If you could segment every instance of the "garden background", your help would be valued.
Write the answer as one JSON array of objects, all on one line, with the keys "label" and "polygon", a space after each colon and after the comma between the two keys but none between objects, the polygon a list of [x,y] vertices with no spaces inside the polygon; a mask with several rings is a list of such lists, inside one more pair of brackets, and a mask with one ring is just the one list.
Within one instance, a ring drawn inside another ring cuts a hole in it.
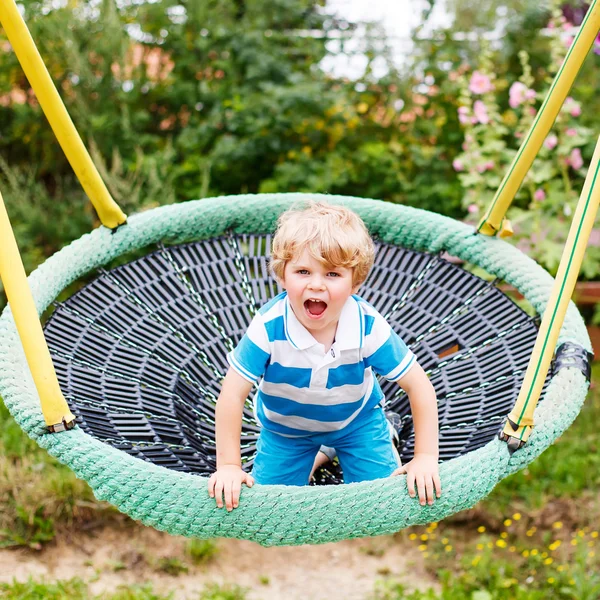
[{"label": "garden background", "polygon": [[[361,49],[351,50],[356,25],[328,12],[324,3],[311,0],[230,0],[194,1],[66,0],[59,2],[25,0],[19,5],[72,117],[116,201],[129,213],[168,203],[227,194],[302,191],[369,197],[424,208],[475,224],[492,197],[559,68],[588,5],[581,2],[480,1],[446,0],[452,26],[434,30],[426,28],[436,2],[425,3],[420,25],[412,33],[413,50],[400,65],[395,60],[381,24],[367,23]],[[24,437],[0,403],[0,547],[0,598],[163,598],[171,591],[179,598],[278,598],[306,597],[307,589],[283,576],[301,556],[299,578],[316,572],[336,585],[330,589],[321,581],[313,597],[440,598],[483,600],[490,598],[600,598],[600,560],[596,555],[600,481],[595,423],[600,416],[599,369],[595,367],[592,391],[582,414],[570,431],[528,469],[506,480],[478,508],[436,525],[408,530],[392,537],[356,541],[319,548],[262,550],[251,544],[158,539],[94,500],[88,488]],[[4,35],[0,29],[0,184],[28,272],[58,249],[100,224],[71,170]],[[600,36],[508,215],[515,227],[513,242],[554,274],[600,126]],[[358,51],[368,59],[364,73],[353,79],[335,77],[318,67],[326,57]],[[600,281],[600,226],[595,225],[579,279],[591,285]],[[59,549],[84,548],[78,569],[62,577]],[[581,307],[590,326],[600,324],[600,310],[590,301]],[[94,539],[109,547],[104,558],[94,554]],[[373,565],[352,582],[352,576],[368,563]],[[262,566],[238,556],[250,553]],[[241,559],[239,573],[226,569]],[[352,584],[345,594],[342,579]],[[345,573],[334,566],[345,562]]]}]

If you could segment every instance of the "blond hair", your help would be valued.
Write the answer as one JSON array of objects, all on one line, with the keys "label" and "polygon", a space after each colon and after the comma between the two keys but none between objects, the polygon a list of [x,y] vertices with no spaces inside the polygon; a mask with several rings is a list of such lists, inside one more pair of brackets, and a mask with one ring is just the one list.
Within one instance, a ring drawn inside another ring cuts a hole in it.
[{"label": "blond hair", "polygon": [[273,240],[270,266],[274,274],[279,280],[283,280],[285,267],[288,261],[297,257],[306,249],[312,257],[328,267],[340,267],[352,269],[352,277],[353,287],[357,287],[364,282],[373,263],[375,251],[373,242],[362,220],[357,214],[342,206],[328,204],[321,201],[310,201],[305,207],[293,208],[283,213],[278,220],[278,226]]}]

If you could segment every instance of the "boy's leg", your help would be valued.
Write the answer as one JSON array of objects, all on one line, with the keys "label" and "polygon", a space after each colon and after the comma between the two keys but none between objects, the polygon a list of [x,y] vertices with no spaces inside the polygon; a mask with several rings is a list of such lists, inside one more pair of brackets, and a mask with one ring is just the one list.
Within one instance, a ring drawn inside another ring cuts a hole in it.
[{"label": "boy's leg", "polygon": [[388,477],[399,465],[397,452],[395,452],[387,421],[383,409],[378,406],[372,409],[368,409],[369,414],[360,417],[356,427],[349,426],[336,441],[335,447],[344,475],[344,482],[349,483]]},{"label": "boy's leg", "polygon": [[257,444],[257,452],[252,471],[252,475],[258,484],[274,484],[301,486],[308,485],[309,478],[315,457],[320,445],[309,438],[290,438],[273,433],[262,428]]}]

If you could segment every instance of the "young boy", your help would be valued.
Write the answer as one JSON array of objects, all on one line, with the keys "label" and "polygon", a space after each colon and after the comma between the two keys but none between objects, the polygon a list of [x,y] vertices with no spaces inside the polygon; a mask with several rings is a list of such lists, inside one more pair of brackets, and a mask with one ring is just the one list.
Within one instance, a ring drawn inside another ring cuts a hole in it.
[{"label": "young boy", "polygon": [[[262,307],[235,350],[228,355],[229,366],[216,407],[217,470],[208,480],[208,494],[229,511],[238,506],[242,482],[250,488],[255,481],[261,484],[307,485],[320,446],[335,448],[347,483],[375,479],[406,473],[409,493],[414,498],[416,483],[420,504],[433,503],[435,489],[439,498],[441,490],[438,468],[438,423],[435,390],[414,356],[381,315],[355,293],[366,278],[374,260],[374,245],[360,217],[344,207],[315,202],[302,209],[291,209],[281,216],[273,242],[271,268],[285,291]],[[399,468],[382,406],[383,394],[373,372],[399,384],[408,393],[415,428],[415,452],[413,460]],[[240,454],[241,417],[244,403],[254,384],[262,378],[255,400],[255,413],[262,427],[257,446],[257,453],[251,476],[242,470]]]}]

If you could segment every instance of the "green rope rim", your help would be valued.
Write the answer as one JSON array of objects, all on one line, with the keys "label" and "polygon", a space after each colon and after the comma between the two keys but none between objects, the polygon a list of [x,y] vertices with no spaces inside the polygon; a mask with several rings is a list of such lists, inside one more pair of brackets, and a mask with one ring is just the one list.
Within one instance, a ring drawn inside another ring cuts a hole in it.
[{"label": "green rope rim", "polygon": [[[253,540],[265,545],[288,545],[329,542],[349,538],[389,534],[408,526],[436,521],[472,506],[488,494],[500,479],[528,464],[568,427],[580,410],[588,387],[583,374],[575,369],[562,369],[551,381],[543,403],[536,409],[536,426],[527,445],[511,456],[505,444],[495,439],[479,449],[441,465],[443,496],[431,506],[422,507],[407,495],[405,476],[347,485],[315,487],[256,486],[243,491],[239,508],[230,513],[217,508],[206,492],[207,478],[172,471],[143,461],[102,443],[78,429],[54,435],[46,434],[38,399],[9,307],[0,316],[0,393],[14,418],[28,435],[89,483],[98,499],[106,500],[136,520],[173,534],[203,538],[230,537]],[[474,228],[433,213],[375,200],[311,194],[267,194],[214,198],[158,208],[130,217],[128,224],[114,233],[102,227],[74,242],[44,262],[29,278],[38,312],[42,313],[66,286],[88,272],[128,252],[162,241],[178,243],[217,236],[230,229],[241,234],[274,230],[278,215],[295,202],[313,198],[346,205],[360,214],[373,235],[383,241],[419,251],[439,252],[444,250],[514,285],[539,312],[544,311],[554,279],[533,261],[504,241],[475,234]],[[575,306],[571,303],[558,342],[571,341],[592,350],[585,326]]]}]

